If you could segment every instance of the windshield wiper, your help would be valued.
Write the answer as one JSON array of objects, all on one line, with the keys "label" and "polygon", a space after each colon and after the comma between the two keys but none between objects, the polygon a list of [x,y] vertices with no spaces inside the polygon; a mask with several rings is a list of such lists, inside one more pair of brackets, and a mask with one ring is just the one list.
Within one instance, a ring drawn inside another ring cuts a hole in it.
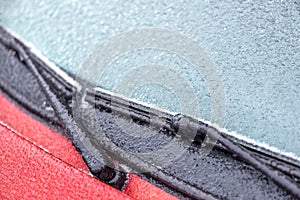
[{"label": "windshield wiper", "polygon": [[[107,148],[106,144],[103,145],[97,154],[92,154],[79,140],[85,135],[82,129],[78,127],[76,122],[70,114],[66,106],[62,104],[56,94],[51,90],[51,86],[47,83],[46,79],[33,62],[29,54],[24,47],[14,37],[1,37],[0,40],[6,47],[15,51],[21,60],[30,70],[35,77],[50,103],[59,121],[76,148],[82,154],[83,158],[94,175],[95,175],[103,181],[119,189],[120,189],[124,186],[127,179],[127,174],[118,170],[109,167],[103,164],[113,157],[115,152]],[[281,171],[285,170],[286,173],[293,172],[293,176],[299,176],[299,171],[286,169],[278,165],[262,156],[252,152],[238,143],[234,141],[225,134],[201,122],[196,125],[196,127],[189,127],[199,130],[206,130],[202,132],[198,130],[199,136],[195,138],[203,138],[203,134],[207,134],[212,138],[218,139],[218,142],[229,151],[237,156],[264,174],[272,180],[279,186],[295,197],[300,199],[300,190],[298,184],[290,178],[284,175]],[[174,178],[156,169],[150,175],[154,178],[159,180],[180,192],[192,198],[199,199],[217,199],[212,195],[202,191],[198,188],[191,186],[176,178]],[[170,130],[173,130],[176,134],[176,124],[180,123],[187,116],[179,115],[174,117],[174,119],[169,119],[170,123]],[[133,159],[131,166],[136,164]],[[195,123],[191,123],[191,126],[195,126]],[[273,169],[277,167],[277,171]],[[80,107],[80,105],[75,106]],[[203,142],[199,140],[198,142]]]}]

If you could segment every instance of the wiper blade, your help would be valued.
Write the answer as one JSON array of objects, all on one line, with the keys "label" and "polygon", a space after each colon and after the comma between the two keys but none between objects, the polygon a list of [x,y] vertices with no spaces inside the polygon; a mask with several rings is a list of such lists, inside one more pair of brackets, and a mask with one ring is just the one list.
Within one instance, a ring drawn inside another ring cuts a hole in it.
[{"label": "wiper blade", "polygon": [[[85,156],[89,155],[89,150],[80,144],[78,138],[82,136],[82,131],[68,112],[66,106],[61,103],[56,95],[52,92],[50,87],[40,70],[35,66],[25,48],[13,38],[0,38],[0,40],[3,44],[17,53],[23,63],[24,62],[31,71],[38,81],[42,89],[54,110],[57,117],[61,123],[61,126],[65,128],[68,135],[76,147],[82,154],[89,167],[94,170],[95,163],[89,163]],[[206,129],[205,133],[214,138],[218,138],[219,143],[223,145],[226,149],[236,155],[255,168],[260,171],[274,181],[279,186],[284,189],[295,197],[300,199],[300,190],[298,184],[293,180],[289,178],[282,173],[271,168],[269,166],[283,170],[287,173],[289,170],[282,167],[278,167],[278,165],[250,151],[226,136],[226,134],[220,132],[212,127],[206,126],[204,127],[194,127],[198,129],[202,128]],[[123,187],[126,179],[126,174],[122,173],[118,171],[103,165],[105,157],[94,160],[94,162],[97,162],[98,167],[94,174],[98,173],[98,177],[102,177],[103,181],[114,186],[119,189]],[[181,186],[183,182],[173,178],[168,175],[161,173],[157,170],[158,173],[151,175],[160,180],[174,186],[176,190],[182,190],[183,193],[188,193],[185,186]],[[194,192],[191,194],[186,194],[193,198],[212,199],[217,199],[209,194],[204,192],[197,188],[192,187]],[[299,177],[299,171],[295,170],[291,170],[293,176]],[[107,172],[115,174],[111,180],[112,175],[107,175]],[[179,119],[179,123],[185,116],[181,115]],[[108,150],[101,153],[112,152]],[[170,126],[172,130],[172,125],[173,121]],[[110,179],[106,180],[107,176]],[[178,119],[177,115],[175,119]],[[101,174],[102,171],[105,174]]]}]

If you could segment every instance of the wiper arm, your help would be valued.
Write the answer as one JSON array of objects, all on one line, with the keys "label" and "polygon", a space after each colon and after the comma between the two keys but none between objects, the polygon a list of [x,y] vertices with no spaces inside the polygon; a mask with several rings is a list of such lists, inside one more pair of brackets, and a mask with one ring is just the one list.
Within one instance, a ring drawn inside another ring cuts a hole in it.
[{"label": "wiper arm", "polygon": [[[13,38],[0,38],[0,42],[4,44],[7,47],[13,50],[18,54],[19,58],[28,68],[37,80],[43,92],[50,103],[58,119],[61,123],[60,126],[66,130],[66,134],[70,139],[75,147],[81,154],[84,160],[89,168],[93,174],[102,181],[108,184],[117,189],[122,190],[126,184],[127,179],[128,175],[121,171],[112,168],[104,164],[111,161],[107,161],[107,158],[111,152],[111,150],[107,150],[104,152],[100,149],[97,150],[101,151],[97,153],[98,157],[93,154],[81,143],[81,139],[85,134],[82,133],[82,129],[78,127],[76,123],[72,117],[68,112],[67,108],[61,103],[56,95],[52,91],[50,86],[45,79],[42,74],[39,70],[33,63],[30,57],[24,48]],[[175,189],[179,192],[193,199],[215,200],[219,199],[208,193],[204,192],[198,188],[191,186],[187,184],[183,185],[183,183],[179,180],[159,171],[152,174],[153,178],[163,180],[162,182],[168,183],[171,187]],[[95,159],[91,159],[92,156]],[[152,166],[146,166],[147,168]]]}]

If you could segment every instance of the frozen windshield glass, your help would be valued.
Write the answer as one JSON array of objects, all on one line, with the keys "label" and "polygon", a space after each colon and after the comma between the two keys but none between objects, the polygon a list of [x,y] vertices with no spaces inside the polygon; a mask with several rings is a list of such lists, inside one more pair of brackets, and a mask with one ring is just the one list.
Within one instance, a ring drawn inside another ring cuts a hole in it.
[{"label": "frozen windshield glass", "polygon": [[[104,0],[100,1],[50,0],[13,1],[5,0],[1,2],[1,19],[2,23],[31,43],[53,62],[66,71],[74,75],[78,74],[82,65],[90,53],[102,43],[119,34],[132,30],[151,27],[174,31],[183,35],[196,43],[207,53],[217,69],[222,80],[226,97],[226,115],[223,127],[229,130],[284,151],[300,156],[300,41],[300,3],[296,1],[216,1],[197,1],[189,2],[168,0],[164,1],[118,1]],[[210,93],[202,76],[195,70],[190,62],[174,52],[162,49],[138,48],[121,55],[107,66],[103,75],[99,79],[99,86],[105,89],[122,93],[117,87],[119,80],[127,80],[126,87],[131,87],[130,82],[135,83],[140,79],[146,79],[147,72],[152,74],[157,70],[159,74],[162,65],[175,82],[179,77],[185,80],[186,85],[182,85],[175,90],[165,85],[149,81],[138,85],[131,93],[129,97],[175,112],[190,112],[182,110],[182,105],[191,103],[178,98],[180,92],[188,91],[196,96],[196,102],[200,107],[197,113],[186,113],[209,121],[211,117],[211,106]],[[125,90],[123,94],[128,95]]]}]

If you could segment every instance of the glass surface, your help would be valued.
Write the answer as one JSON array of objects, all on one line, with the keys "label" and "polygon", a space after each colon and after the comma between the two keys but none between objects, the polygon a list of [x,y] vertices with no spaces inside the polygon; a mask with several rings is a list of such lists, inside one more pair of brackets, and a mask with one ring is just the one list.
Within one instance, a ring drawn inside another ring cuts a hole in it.
[{"label": "glass surface", "polygon": [[[300,157],[300,21],[300,3],[296,1],[234,1],[230,0],[222,1],[175,1],[171,0],[161,1],[113,1],[109,0],[95,1],[88,0],[84,1],[67,0],[65,1],[51,0],[11,1],[1,1],[1,22],[32,43],[46,56],[60,67],[73,74],[77,73],[80,67],[89,54],[102,42],[122,32],[147,27],[153,27],[177,31],[198,43],[209,55],[214,62],[221,75],[226,96],[226,115],[224,127],[229,130],[275,147],[283,151],[293,153]],[[197,97],[200,110],[197,117],[210,121],[210,95],[201,76],[194,71],[190,64],[176,55],[160,50],[145,49],[130,52],[109,65],[99,83],[100,86],[111,91],[116,91],[116,81],[122,76],[135,67],[150,64],[167,66],[182,76]],[[175,93],[163,85],[151,84],[145,84],[134,91],[131,97],[141,101],[150,103],[174,112],[180,112],[182,105]]]}]

